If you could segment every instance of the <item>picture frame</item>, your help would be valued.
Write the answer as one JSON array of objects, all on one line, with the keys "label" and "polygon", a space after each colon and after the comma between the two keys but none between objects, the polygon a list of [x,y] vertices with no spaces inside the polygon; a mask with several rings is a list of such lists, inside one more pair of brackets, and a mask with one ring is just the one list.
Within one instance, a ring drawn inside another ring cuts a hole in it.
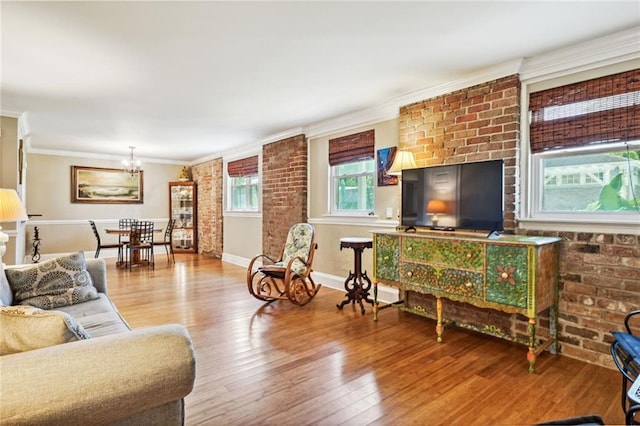
[{"label": "picture frame", "polygon": [[387,148],[382,148],[377,151],[377,182],[378,186],[383,186],[398,185],[398,176],[392,175],[388,175],[387,172],[390,168],[395,158],[397,147],[391,147]]},{"label": "picture frame", "polygon": [[91,167],[79,166],[71,166],[71,203],[117,204],[143,204],[143,171],[139,171],[135,173],[131,174],[121,169]]}]

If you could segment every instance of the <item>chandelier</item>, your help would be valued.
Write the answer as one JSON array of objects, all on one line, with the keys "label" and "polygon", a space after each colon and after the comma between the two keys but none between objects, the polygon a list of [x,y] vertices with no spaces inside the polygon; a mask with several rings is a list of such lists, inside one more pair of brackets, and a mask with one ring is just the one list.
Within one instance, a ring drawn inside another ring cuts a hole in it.
[{"label": "chandelier", "polygon": [[135,159],[133,152],[135,148],[134,146],[130,146],[130,154],[129,158],[122,160],[123,168],[124,166],[124,171],[128,173],[132,176],[138,173],[140,170],[141,165],[140,160]]}]

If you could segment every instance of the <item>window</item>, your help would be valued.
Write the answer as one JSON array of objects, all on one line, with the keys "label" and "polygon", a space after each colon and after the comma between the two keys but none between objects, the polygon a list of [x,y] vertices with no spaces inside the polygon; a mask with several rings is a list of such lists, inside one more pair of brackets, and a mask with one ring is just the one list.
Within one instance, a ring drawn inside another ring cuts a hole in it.
[{"label": "window", "polygon": [[530,94],[530,140],[532,155],[532,218],[563,218],[593,221],[609,221],[619,223],[637,222],[640,214],[640,69],[625,72],[541,91]]},{"label": "window", "polygon": [[578,148],[559,153],[537,154],[534,158],[535,172],[541,183],[536,199],[536,213],[541,214],[565,213],[569,212],[585,216],[617,215],[621,218],[635,214],[636,220],[640,197],[640,144],[629,143],[628,146],[635,146],[635,150],[618,145],[603,146],[596,150],[590,150]]},{"label": "window", "polygon": [[332,172],[333,203],[332,208],[332,212],[371,212],[374,208],[374,190],[375,168],[375,160],[368,160],[338,165],[331,168]]},{"label": "window", "polygon": [[354,134],[329,140],[330,190],[330,212],[334,214],[355,213],[367,214],[374,210],[374,195],[376,172],[374,153],[375,138],[374,129]]},{"label": "window", "polygon": [[229,177],[227,186],[228,190],[227,206],[229,211],[242,212],[255,212],[259,211],[259,204],[260,200],[259,193],[260,190],[258,170],[258,155],[227,163],[227,172]]}]

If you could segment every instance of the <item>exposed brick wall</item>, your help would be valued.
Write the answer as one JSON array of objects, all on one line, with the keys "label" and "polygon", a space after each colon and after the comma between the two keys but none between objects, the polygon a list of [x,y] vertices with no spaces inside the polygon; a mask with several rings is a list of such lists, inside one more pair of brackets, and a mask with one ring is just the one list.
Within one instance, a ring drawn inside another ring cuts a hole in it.
[{"label": "exposed brick wall", "polygon": [[200,253],[218,258],[222,258],[223,248],[223,161],[221,157],[210,161],[193,166],[192,171],[193,180],[197,183],[198,198],[198,252]]},{"label": "exposed brick wall", "polygon": [[262,169],[262,210],[263,253],[276,258],[280,255],[289,228],[295,223],[307,221],[307,141],[305,135],[300,135],[263,146]]},{"label": "exposed brick wall", "polygon": [[[419,166],[477,161],[501,158],[505,160],[505,228],[525,232],[517,229],[516,214],[520,197],[520,184],[518,180],[520,128],[519,81],[518,76],[510,76],[400,108],[400,147],[413,151]],[[532,235],[556,236],[562,238],[559,265],[559,350],[563,355],[610,367],[613,365],[609,354],[610,330],[621,329],[624,313],[640,307],[640,238],[633,235],[620,235],[564,232],[560,229],[556,232],[526,232]],[[465,304],[446,301],[443,314],[449,319],[469,322],[476,326],[491,323],[512,337],[523,338],[527,333],[526,318],[520,315],[510,315],[495,311],[486,312]],[[432,297],[412,294],[409,300],[435,312],[435,304]],[[543,312],[538,319],[539,335],[548,335],[548,312]]]},{"label": "exposed brick wall", "polygon": [[515,229],[515,216],[518,201],[516,194],[518,170],[519,112],[520,85],[518,77],[514,75],[427,100],[401,107],[399,124],[400,146],[413,152],[418,166],[461,163],[494,159],[505,159],[505,229]]},{"label": "exposed brick wall", "polygon": [[567,232],[528,232],[533,235],[555,236],[562,238],[560,253],[560,266],[559,336],[562,354],[598,364],[613,367],[612,359],[609,351],[612,340],[610,330],[622,330],[624,315],[631,310],[640,309],[640,237],[633,235],[625,235]]}]

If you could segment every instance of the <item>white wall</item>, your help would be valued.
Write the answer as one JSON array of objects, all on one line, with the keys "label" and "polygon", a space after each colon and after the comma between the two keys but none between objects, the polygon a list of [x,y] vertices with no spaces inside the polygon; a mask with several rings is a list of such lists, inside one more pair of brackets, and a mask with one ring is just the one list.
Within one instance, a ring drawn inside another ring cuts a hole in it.
[{"label": "white wall", "polygon": [[[334,216],[329,215],[329,179],[328,146],[330,139],[371,129],[375,129],[375,147],[376,151],[383,148],[398,146],[398,119],[393,119],[363,127],[351,129],[337,133],[309,139],[309,222],[313,224],[316,229],[316,239],[319,246],[314,263],[314,270],[323,273],[346,277],[353,266],[353,251],[340,251],[340,237],[370,237],[372,229],[383,227],[394,227],[398,224],[396,216],[400,201],[400,185],[375,186],[375,216],[362,216],[356,217]],[[372,250],[366,250],[363,254],[363,267],[370,271],[372,266]],[[387,206],[394,210],[394,219],[389,221],[385,219]]]},{"label": "white wall", "polygon": [[[93,253],[97,244],[87,220],[95,220],[100,230],[116,224],[119,218],[129,217],[157,221],[159,226],[164,226],[169,218],[168,189],[168,182],[177,180],[183,166],[177,165],[143,163],[144,178],[143,187],[144,195],[142,204],[87,204],[71,202],[71,165],[110,168],[121,168],[121,164],[116,160],[37,154],[27,154],[27,177],[28,187],[26,205],[29,214],[41,214],[41,217],[33,217],[27,224],[27,257],[31,252],[31,244],[33,236],[33,227],[38,226],[41,242],[41,254],[55,254],[83,250]],[[102,232],[103,241],[116,240],[116,236],[107,236]]]}]

